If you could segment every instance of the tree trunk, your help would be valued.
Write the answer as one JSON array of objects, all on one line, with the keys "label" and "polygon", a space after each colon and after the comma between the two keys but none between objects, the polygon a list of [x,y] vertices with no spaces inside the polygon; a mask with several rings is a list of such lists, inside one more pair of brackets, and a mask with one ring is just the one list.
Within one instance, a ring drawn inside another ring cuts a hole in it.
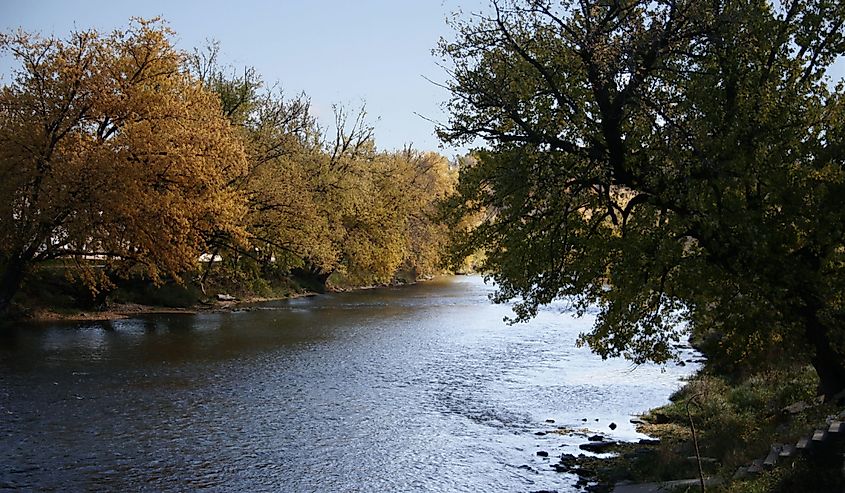
[{"label": "tree trunk", "polygon": [[305,266],[301,268],[295,268],[291,270],[291,274],[298,279],[305,288],[320,293],[325,293],[327,280],[331,276],[332,272],[331,271],[325,272],[317,266],[307,261]]},{"label": "tree trunk", "polygon": [[17,256],[14,256],[6,262],[4,270],[0,279],[0,315],[5,315],[10,308],[12,299],[19,289],[26,271],[26,263]]},{"label": "tree trunk", "polygon": [[821,356],[817,355],[812,359],[812,363],[820,379],[818,391],[820,395],[824,396],[825,401],[829,401],[833,397],[845,391],[845,367],[842,363],[842,359],[835,355],[832,357],[828,354]]},{"label": "tree trunk", "polygon": [[204,285],[207,278],[210,273],[213,266],[214,260],[219,254],[220,248],[215,248],[208,262],[207,263],[206,268],[199,281],[202,293],[207,296],[207,294]]},{"label": "tree trunk", "polygon": [[845,356],[838,353],[832,346],[828,333],[828,328],[819,319],[817,310],[809,309],[805,316],[806,326],[805,330],[807,339],[814,351],[811,362],[819,378],[819,394],[824,396],[826,401],[832,397],[845,390]]}]

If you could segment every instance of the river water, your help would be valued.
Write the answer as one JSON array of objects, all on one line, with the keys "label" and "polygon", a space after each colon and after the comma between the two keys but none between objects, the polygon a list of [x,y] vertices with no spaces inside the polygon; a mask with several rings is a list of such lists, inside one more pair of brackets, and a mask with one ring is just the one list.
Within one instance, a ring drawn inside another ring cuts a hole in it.
[{"label": "river water", "polygon": [[[487,301],[493,289],[476,276],[444,278],[410,287],[361,291],[262,304],[241,312],[149,316],[119,321],[16,326],[0,333],[0,489],[55,491],[182,491],[200,489],[219,491],[342,492],[443,491],[528,492],[542,490],[575,491],[575,476],[554,472],[550,466],[561,453],[576,453],[588,432],[629,440],[640,437],[629,423],[630,416],[666,402],[668,396],[696,366],[633,366],[622,360],[604,361],[574,344],[578,333],[590,327],[593,318],[574,319],[563,304],[548,306],[531,323],[510,326],[501,321],[511,310]],[[550,433],[560,427],[576,430]],[[536,455],[547,450],[551,459]]]}]

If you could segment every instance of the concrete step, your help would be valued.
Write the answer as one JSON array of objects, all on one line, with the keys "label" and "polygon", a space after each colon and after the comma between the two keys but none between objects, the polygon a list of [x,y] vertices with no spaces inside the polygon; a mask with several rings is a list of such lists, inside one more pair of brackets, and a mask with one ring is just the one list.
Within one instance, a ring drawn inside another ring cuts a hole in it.
[{"label": "concrete step", "polygon": [[812,437],[812,441],[816,443],[821,443],[827,440],[828,435],[828,431],[825,429],[819,429],[814,432],[814,433]]},{"label": "concrete step", "polygon": [[773,469],[777,464],[779,457],[781,451],[783,446],[780,444],[772,445],[769,453],[763,461],[763,468],[767,470]]},{"label": "concrete step", "polygon": [[[686,480],[679,480],[663,482],[657,482],[637,484],[633,483],[618,483],[614,486],[613,493],[663,493],[669,491],[677,491],[680,487],[685,489],[681,491],[698,491],[700,482],[700,479],[690,479]],[[705,487],[709,488],[720,485],[723,481],[719,478],[705,478]]]},{"label": "concrete step", "polygon": [[759,474],[763,471],[764,459],[755,459],[752,463],[747,469],[748,474],[755,475]]},{"label": "concrete step", "polygon": [[779,458],[790,458],[796,455],[797,449],[795,445],[789,444],[785,444],[779,453]]},{"label": "concrete step", "polygon": [[796,449],[800,451],[806,451],[810,449],[813,443],[812,437],[803,437],[796,443]]}]

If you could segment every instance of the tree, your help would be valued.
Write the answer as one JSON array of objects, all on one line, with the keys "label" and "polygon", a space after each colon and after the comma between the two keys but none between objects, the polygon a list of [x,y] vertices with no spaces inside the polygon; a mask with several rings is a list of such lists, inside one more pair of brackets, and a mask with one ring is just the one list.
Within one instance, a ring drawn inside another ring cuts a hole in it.
[{"label": "tree", "polygon": [[324,252],[328,227],[326,218],[320,214],[315,200],[317,176],[316,165],[322,158],[321,132],[311,112],[310,102],[304,94],[289,98],[273,87],[266,87],[254,69],[246,68],[242,72],[221,66],[218,60],[220,45],[213,43],[204,50],[195,50],[190,59],[191,71],[203,84],[220,98],[222,112],[238,131],[247,151],[247,172],[230,182],[228,186],[247,197],[247,212],[244,221],[248,241],[235,241],[223,234],[217,235],[211,243],[213,257],[222,254],[236,265],[240,257],[259,263],[262,269],[286,270],[300,263],[303,257],[314,258],[321,264],[333,254]]},{"label": "tree", "polygon": [[407,201],[407,221],[405,235],[406,241],[404,267],[416,277],[435,274],[439,271],[448,241],[448,228],[446,223],[440,220],[439,205],[454,189],[457,177],[446,158],[434,152],[416,152],[409,148],[396,156],[404,165],[402,195]]},{"label": "tree", "polygon": [[454,184],[446,160],[435,153],[419,153],[409,148],[402,151],[377,152],[372,127],[366,123],[366,111],[362,108],[352,119],[346,109],[335,107],[334,137],[324,139],[324,152],[307,166],[313,181],[313,199],[321,217],[327,221],[327,232],[315,254],[303,255],[304,267],[299,273],[309,275],[323,282],[336,271],[344,275],[345,282],[357,285],[390,282],[401,268],[412,274],[430,274],[440,263],[441,246],[445,243],[445,227],[434,220],[435,203],[451,190]]},{"label": "tree", "polygon": [[453,185],[446,160],[433,153],[420,154],[410,149],[399,152],[379,152],[364,107],[354,113],[335,105],[335,125],[328,130],[322,129],[311,115],[310,104],[305,94],[290,99],[274,89],[266,89],[253,69],[236,70],[223,68],[218,64],[219,45],[213,43],[207,49],[195,52],[190,58],[192,73],[220,98],[222,111],[240,133],[247,149],[249,171],[230,184],[248,197],[248,212],[245,219],[248,241],[232,245],[222,234],[214,238],[215,254],[222,253],[226,261],[237,268],[240,258],[244,267],[253,268],[258,261],[263,270],[291,271],[302,280],[310,281],[311,288],[322,289],[332,273],[341,272],[347,284],[389,283],[399,268],[421,274],[431,273],[439,262],[440,248],[445,241],[445,228],[433,222],[434,205]]},{"label": "tree", "polygon": [[330,218],[330,228],[335,234],[333,241],[337,262],[331,268],[343,273],[354,284],[387,283],[394,279],[399,270],[406,270],[412,277],[433,273],[440,264],[440,256],[446,241],[445,226],[435,221],[436,203],[453,189],[454,183],[446,159],[435,153],[419,153],[409,147],[402,151],[376,152],[371,128],[364,123],[365,112],[359,112],[353,123],[349,124],[344,111],[339,109],[336,123],[337,135],[328,147],[328,159],[323,178],[322,196],[326,216]]},{"label": "tree", "polygon": [[459,194],[452,199],[455,215],[484,214],[481,224],[458,233],[458,251],[486,250],[485,267],[498,283],[497,301],[517,298],[516,320],[532,317],[540,306],[559,298],[569,298],[580,314],[595,304],[601,309],[593,329],[579,339],[604,357],[623,355],[637,362],[672,358],[673,344],[689,333],[719,333],[719,358],[743,363],[763,362],[771,355],[812,363],[820,379],[820,392],[829,397],[845,388],[845,227],[843,151],[845,128],[843,84],[831,89],[825,71],[845,50],[845,4],[824,0],[767,2],[762,0],[563,1],[493,1],[493,15],[457,25],[457,41],[441,43],[439,51],[452,65],[450,123],[440,134],[448,143],[484,138],[489,148],[477,152],[477,164],[461,168]]},{"label": "tree", "polygon": [[0,268],[0,312],[5,312],[28,269],[36,263],[58,258],[75,259],[79,272],[93,290],[97,290],[97,270],[84,260],[88,256],[105,257],[112,268],[123,272],[133,269],[158,280],[193,269],[206,241],[214,232],[226,231],[232,237],[244,236],[239,223],[244,210],[243,198],[225,185],[245,172],[244,148],[220,112],[219,101],[184,70],[184,55],[172,48],[169,29],[158,21],[133,20],[128,29],[103,36],[93,31],[73,32],[65,41],[54,37],[44,39],[23,33],[2,36],[0,46],[20,63],[10,84],[0,89]]},{"label": "tree", "polygon": [[311,173],[315,180],[316,202],[321,215],[328,221],[328,233],[325,237],[321,257],[310,255],[305,258],[306,267],[325,283],[333,272],[342,272],[352,284],[384,283],[390,280],[403,259],[403,240],[401,236],[405,218],[398,186],[395,163],[376,149],[373,127],[367,123],[367,113],[363,106],[353,115],[340,106],[335,106],[334,135],[324,137],[322,158],[312,163]]}]

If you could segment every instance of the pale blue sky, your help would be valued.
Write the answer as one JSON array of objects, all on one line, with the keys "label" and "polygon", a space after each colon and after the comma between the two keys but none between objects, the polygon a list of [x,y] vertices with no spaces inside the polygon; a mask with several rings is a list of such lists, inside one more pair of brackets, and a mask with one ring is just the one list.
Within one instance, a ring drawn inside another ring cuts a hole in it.
[{"label": "pale blue sky", "polygon": [[[353,109],[365,102],[370,121],[375,125],[376,144],[382,149],[400,148],[408,142],[423,150],[438,150],[439,142],[434,134],[434,125],[420,116],[439,121],[447,119],[440,105],[448,98],[448,92],[425,79],[444,82],[448,76],[431,53],[441,36],[449,36],[451,31],[446,22],[447,15],[462,7],[476,11],[487,2],[480,0],[352,0],[210,1],[147,0],[142,2],[90,0],[0,0],[0,31],[19,28],[62,36],[75,29],[95,28],[103,33],[126,26],[131,16],[147,17],[162,16],[176,32],[178,47],[188,50],[204,45],[206,39],[220,40],[223,62],[237,66],[253,66],[269,84],[277,82],[286,94],[307,93],[322,124],[332,124],[331,104],[338,103]],[[453,148],[440,149],[447,157],[456,154]],[[9,66],[0,66],[6,73]]]},{"label": "pale blue sky", "polygon": [[[452,36],[445,19],[456,10],[479,11],[489,3],[485,0],[208,0],[146,0],[142,2],[91,0],[0,0],[0,31],[19,28],[62,36],[74,29],[95,28],[103,32],[126,26],[131,16],[165,18],[177,34],[177,46],[187,50],[205,45],[207,39],[220,40],[224,64],[255,67],[266,83],[278,83],[287,94],[308,93],[316,113],[324,125],[332,123],[331,105],[337,103],[354,109],[365,102],[371,123],[375,125],[376,141],[380,149],[400,148],[409,143],[422,150],[438,150],[439,143],[434,133],[434,125],[422,117],[443,122],[448,118],[440,106],[448,99],[448,92],[425,79],[442,82],[448,77],[431,53],[441,36]],[[845,74],[845,64],[839,62],[831,75],[838,80]],[[443,148],[439,150],[450,157],[466,149]],[[9,68],[0,59],[0,75]]]}]

